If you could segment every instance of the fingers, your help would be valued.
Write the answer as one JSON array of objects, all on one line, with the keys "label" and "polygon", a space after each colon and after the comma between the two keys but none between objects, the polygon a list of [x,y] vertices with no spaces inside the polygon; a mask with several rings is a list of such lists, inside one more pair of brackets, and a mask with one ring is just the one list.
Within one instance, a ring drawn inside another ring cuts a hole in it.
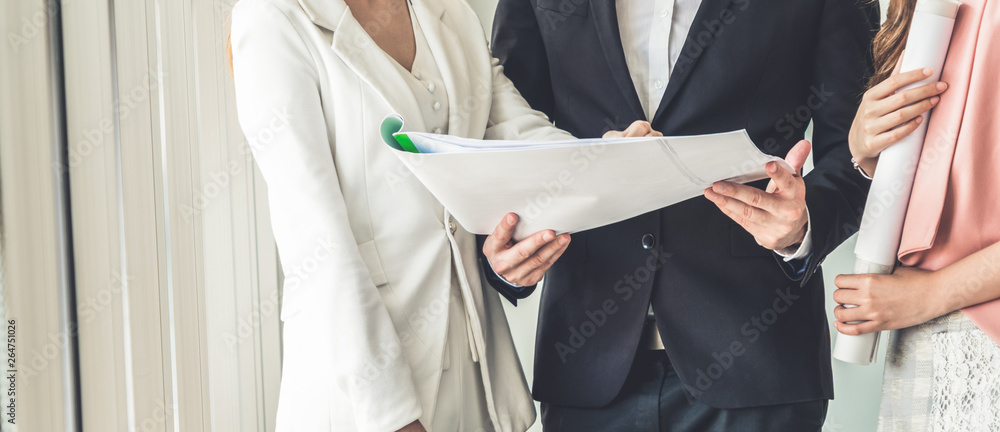
[{"label": "fingers", "polygon": [[924,68],[893,75],[867,92],[865,96],[871,100],[882,100],[894,94],[899,89],[908,85],[918,82],[931,76],[934,72],[929,68]]},{"label": "fingers", "polygon": [[931,97],[903,107],[884,115],[866,125],[866,131],[873,136],[887,131],[903,124],[920,116],[931,109],[938,104],[940,100],[940,96],[931,96]]},{"label": "fingers", "polygon": [[603,138],[607,139],[629,137],[660,137],[664,136],[660,132],[653,130],[649,122],[645,121],[635,121],[623,131],[608,131],[604,133]]},{"label": "fingers", "polygon": [[837,320],[843,323],[864,321],[868,320],[867,310],[863,307],[846,307],[842,305],[837,305],[834,310],[834,314]]},{"label": "fingers", "polygon": [[793,169],[797,175],[801,175],[802,168],[803,168],[811,151],[811,143],[806,140],[801,140],[789,151],[785,158],[785,160]]},{"label": "fingers", "polygon": [[513,235],[516,224],[518,220],[518,216],[514,213],[507,213],[496,227],[493,233],[487,237],[484,243],[483,252],[488,258],[492,258],[497,253],[507,248]]},{"label": "fingers", "polygon": [[[938,96],[948,89],[948,85],[943,82],[936,82],[912,89],[897,93],[883,100],[877,102],[872,105],[872,111],[868,114],[878,117],[888,117],[891,121],[893,115],[901,109]],[[903,122],[897,118],[895,124],[899,124]]]},{"label": "fingers", "polygon": [[776,186],[775,193],[788,198],[794,198],[799,191],[800,187],[803,183],[800,177],[780,167],[774,162],[769,162],[765,168],[768,175]]},{"label": "fingers", "polygon": [[916,130],[923,121],[923,117],[919,116],[898,127],[882,133],[871,139],[868,145],[871,151],[878,154],[894,144],[898,142]]},{"label": "fingers", "polygon": [[[726,182],[716,182],[709,191],[721,197],[717,200],[722,203],[724,207],[734,211],[743,211],[752,212],[752,210],[744,209],[743,205],[747,205],[759,209],[769,211],[777,208],[780,204],[776,198],[772,195],[768,194],[764,191],[754,187]],[[757,222],[763,222],[765,214],[755,214],[747,213],[747,219]]]},{"label": "fingers", "polygon": [[561,234],[555,240],[548,243],[532,256],[515,268],[504,274],[504,278],[512,282],[527,286],[532,285],[540,281],[549,268],[553,265],[569,246],[571,240],[569,234]]},{"label": "fingers", "polygon": [[842,322],[835,322],[834,325],[841,334],[852,336],[857,336],[876,332],[881,330],[880,325],[882,324],[872,321],[866,321],[856,324],[849,324]]},{"label": "fingers", "polygon": [[513,268],[532,257],[540,249],[556,238],[555,233],[551,230],[544,230],[538,232],[519,242],[514,245],[507,251],[513,254],[512,258],[518,260],[509,267]]},{"label": "fingers", "polygon": [[749,205],[739,200],[725,196],[715,192],[711,188],[705,190],[705,194],[706,198],[713,202],[722,212],[752,234],[765,231],[760,227],[766,220],[768,216],[766,211]]},{"label": "fingers", "polygon": [[650,136],[654,132],[651,126],[648,122],[644,121],[635,121],[623,132],[622,137],[643,137]]},{"label": "fingers", "polygon": [[834,291],[833,300],[840,305],[852,305],[857,306],[862,303],[862,296],[858,289],[846,289],[842,288]]}]

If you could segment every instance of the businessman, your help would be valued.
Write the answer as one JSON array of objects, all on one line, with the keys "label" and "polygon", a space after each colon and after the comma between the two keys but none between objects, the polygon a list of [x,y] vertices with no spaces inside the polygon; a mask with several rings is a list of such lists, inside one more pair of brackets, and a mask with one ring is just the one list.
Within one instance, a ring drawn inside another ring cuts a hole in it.
[{"label": "businessman", "polygon": [[[705,195],[615,224],[572,235],[572,241],[545,276],[536,343],[533,394],[542,404],[542,423],[545,431],[821,431],[833,390],[828,329],[820,267],[826,255],[857,230],[869,182],[853,169],[847,136],[871,67],[870,43],[879,23],[877,2],[863,0],[499,0],[493,32],[493,51],[522,95],[560,127],[579,137],[597,137],[640,119],[665,135],[708,134],[745,128],[761,150],[801,167],[811,147],[801,139],[812,121],[814,169],[805,177],[768,165],[769,180],[742,186],[724,182],[708,186]],[[484,267],[492,285],[513,302],[530,294],[541,275],[526,254],[508,241],[516,218],[511,217],[483,242]]]}]

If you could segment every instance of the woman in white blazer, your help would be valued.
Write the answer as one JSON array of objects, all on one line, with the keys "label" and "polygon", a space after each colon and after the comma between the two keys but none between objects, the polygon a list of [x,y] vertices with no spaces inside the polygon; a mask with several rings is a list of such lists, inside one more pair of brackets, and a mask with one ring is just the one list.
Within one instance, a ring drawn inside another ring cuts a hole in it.
[{"label": "woman in white blazer", "polygon": [[[455,223],[439,202],[416,180],[379,138],[379,124],[387,114],[400,113],[411,129],[473,138],[546,140],[570,137],[525,103],[490,54],[478,18],[464,0],[346,0],[328,0],[241,0],[233,9],[231,41],[238,116],[268,187],[273,229],[285,278],[280,316],[283,321],[283,369],[277,418],[278,431],[525,431],[536,415],[499,298],[482,280],[474,236]],[[548,233],[545,244],[554,261],[569,242]]]}]

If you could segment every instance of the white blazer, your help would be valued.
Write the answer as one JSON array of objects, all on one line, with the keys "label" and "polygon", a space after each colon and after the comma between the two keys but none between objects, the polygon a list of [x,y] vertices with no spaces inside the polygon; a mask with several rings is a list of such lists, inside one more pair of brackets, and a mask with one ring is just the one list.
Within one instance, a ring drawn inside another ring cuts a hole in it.
[{"label": "white blazer", "polygon": [[[232,40],[236,99],[240,123],[268,186],[273,229],[285,277],[280,317],[284,321],[283,370],[277,419],[278,431],[394,431],[418,417],[425,427],[431,425],[446,345],[448,306],[453,266],[469,313],[472,344],[485,380],[487,407],[497,431],[525,431],[534,421],[535,413],[499,297],[481,278],[474,236],[453,222],[446,209],[421,185],[379,139],[379,124],[386,115],[399,112],[414,131],[425,128],[420,110],[405,80],[349,11],[343,0],[241,0],[232,11]],[[412,0],[412,7],[442,73],[449,99],[449,132],[456,136],[493,139],[566,139],[568,135],[552,126],[542,114],[529,108],[490,53],[479,19],[463,0]]]}]

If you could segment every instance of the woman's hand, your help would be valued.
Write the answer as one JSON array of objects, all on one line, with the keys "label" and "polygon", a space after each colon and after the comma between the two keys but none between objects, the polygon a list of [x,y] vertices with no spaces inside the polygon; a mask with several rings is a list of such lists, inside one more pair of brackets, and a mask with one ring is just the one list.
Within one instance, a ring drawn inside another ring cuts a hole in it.
[{"label": "woman's hand", "polygon": [[922,114],[934,107],[940,100],[939,95],[947,89],[947,84],[943,82],[932,83],[897,93],[900,88],[923,80],[932,75],[932,69],[927,68],[903,73],[897,73],[872,88],[865,93],[851,128],[849,139],[851,153],[861,167],[870,176],[874,175],[880,153],[915,130],[923,120]]},{"label": "woman's hand", "polygon": [[398,432],[426,432],[426,430],[418,420],[417,420],[397,431]]},{"label": "woman's hand", "polygon": [[608,131],[603,135],[603,139],[631,137],[660,137],[664,136],[660,132],[653,130],[650,124],[646,121],[636,121],[623,131]]},{"label": "woman's hand", "polygon": [[537,284],[548,270],[564,252],[569,245],[571,239],[569,234],[556,235],[553,230],[546,230],[540,231],[517,243],[513,242],[512,238],[518,217],[515,213],[508,213],[484,242],[483,252],[495,272],[508,282],[522,286],[529,286]]},{"label": "woman's hand", "polygon": [[[934,272],[901,266],[896,268],[892,275],[865,274],[855,275],[840,275],[834,281],[838,288],[833,295],[834,301],[840,304],[834,309],[834,314],[838,321],[833,323],[839,332],[846,335],[859,335],[885,330],[891,330],[909,327],[920,324],[948,313],[954,310],[948,297],[948,287],[940,272]],[[857,305],[849,309],[843,305]],[[846,323],[864,321],[857,324]]]}]

